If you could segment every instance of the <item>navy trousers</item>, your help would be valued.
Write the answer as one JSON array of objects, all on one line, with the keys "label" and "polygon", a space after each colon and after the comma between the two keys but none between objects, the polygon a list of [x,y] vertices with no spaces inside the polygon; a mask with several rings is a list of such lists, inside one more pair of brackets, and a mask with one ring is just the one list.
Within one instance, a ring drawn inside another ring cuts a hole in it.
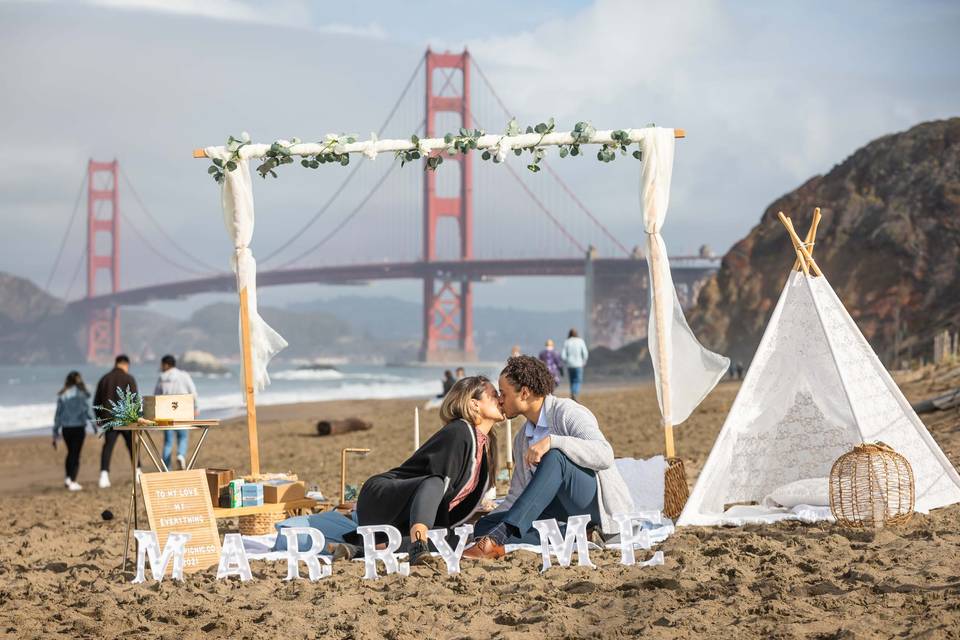
[{"label": "navy trousers", "polygon": [[503,521],[519,530],[519,537],[512,537],[507,540],[508,544],[524,543],[540,544],[539,534],[532,526],[533,521],[554,518],[562,524],[571,516],[585,514],[590,515],[592,523],[599,525],[600,521],[596,473],[574,463],[560,450],[551,449],[543,456],[530,482],[509,510],[491,514],[480,519],[475,526],[475,537],[480,538]]}]

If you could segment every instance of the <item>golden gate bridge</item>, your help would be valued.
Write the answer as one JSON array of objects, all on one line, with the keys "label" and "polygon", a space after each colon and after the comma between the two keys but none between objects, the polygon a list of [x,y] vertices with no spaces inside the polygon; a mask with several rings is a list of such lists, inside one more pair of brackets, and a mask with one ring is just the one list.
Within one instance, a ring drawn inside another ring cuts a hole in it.
[{"label": "golden gate bridge", "polygon": [[[400,171],[398,162],[372,163],[365,159],[351,166],[323,205],[276,248],[259,257],[259,287],[312,283],[337,285],[410,278],[423,282],[423,331],[420,354],[422,361],[475,360],[473,334],[473,285],[488,279],[521,276],[588,277],[588,305],[604,305],[591,286],[592,274],[601,273],[609,280],[632,280],[646,287],[646,266],[640,253],[623,245],[546,161],[543,173],[535,176],[508,164],[474,163],[472,153],[446,158],[441,171]],[[118,162],[89,161],[85,177],[87,222],[85,247],[78,260],[65,296],[69,300],[80,273],[86,272],[86,294],[69,301],[68,308],[87,317],[86,354],[89,361],[102,361],[121,351],[121,307],[205,293],[235,291],[235,275],[209,264],[182,248],[145,204]],[[391,126],[426,137],[509,119],[512,115],[470,53],[439,53],[426,50],[377,133],[379,137]],[[166,282],[129,284],[122,282],[121,239],[129,229],[139,255],[153,254],[166,269],[184,273],[182,278]],[[670,258],[682,303],[692,301],[703,278],[720,265],[711,255]],[[47,282],[47,290],[61,263],[80,204],[79,196]],[[120,212],[121,179],[143,217]],[[645,304],[642,291],[635,295]]]}]

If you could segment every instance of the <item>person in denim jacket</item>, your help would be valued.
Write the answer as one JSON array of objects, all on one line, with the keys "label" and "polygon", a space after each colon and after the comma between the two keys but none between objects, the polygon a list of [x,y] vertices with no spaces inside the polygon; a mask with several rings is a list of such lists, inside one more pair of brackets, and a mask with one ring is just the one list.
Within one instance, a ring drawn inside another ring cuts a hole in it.
[{"label": "person in denim jacket", "polygon": [[69,491],[80,491],[82,487],[77,481],[80,457],[87,424],[93,421],[94,417],[90,394],[85,385],[79,372],[73,370],[67,375],[63,388],[59,391],[54,421],[52,446],[56,450],[61,434],[67,448],[67,454],[65,462],[65,485]]}]

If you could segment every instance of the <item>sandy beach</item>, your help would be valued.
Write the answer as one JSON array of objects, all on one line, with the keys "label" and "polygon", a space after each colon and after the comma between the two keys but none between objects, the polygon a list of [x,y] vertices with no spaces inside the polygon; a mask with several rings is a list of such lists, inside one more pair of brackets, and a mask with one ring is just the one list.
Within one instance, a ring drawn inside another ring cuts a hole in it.
[{"label": "sandy beach", "polygon": [[[101,442],[88,435],[80,470],[81,493],[67,493],[62,486],[62,450],[52,451],[48,437],[4,440],[0,453],[0,534],[0,634],[10,637],[260,638],[264,637],[409,638],[613,638],[643,635],[655,638],[735,637],[742,638],[960,638],[960,504],[913,518],[908,525],[875,533],[850,532],[829,524],[781,523],[775,526],[732,528],[683,528],[661,545],[667,564],[648,568],[620,566],[618,552],[598,552],[591,556],[599,568],[554,568],[541,576],[539,556],[517,551],[498,564],[467,564],[458,577],[436,576],[429,568],[414,568],[410,577],[390,576],[375,582],[361,580],[362,564],[336,564],[332,577],[316,582],[284,582],[286,563],[253,561],[254,582],[216,581],[214,568],[175,582],[132,584],[119,572],[130,477],[125,447],[115,449],[112,489],[95,488]],[[351,461],[349,483],[401,462],[410,451],[414,400],[350,401],[267,407],[260,411],[260,451],[264,471],[293,471],[331,496],[338,492],[340,447],[356,446],[373,448],[371,455]],[[654,388],[647,385],[585,393],[582,401],[596,413],[618,456],[649,456],[663,452]],[[737,390],[736,383],[722,383],[677,431],[677,450],[686,462],[691,484],[703,464]],[[245,425],[235,420],[210,434],[198,466],[245,468],[247,458]],[[954,464],[960,464],[960,410],[924,415],[924,422]],[[322,438],[314,434],[317,419],[357,416],[374,422],[372,431]],[[910,401],[926,397],[940,389],[933,378],[913,373],[901,384]],[[422,415],[424,433],[440,426],[433,410]],[[100,519],[105,508],[116,514],[111,522]],[[230,532],[233,522],[221,521],[221,533]]]}]

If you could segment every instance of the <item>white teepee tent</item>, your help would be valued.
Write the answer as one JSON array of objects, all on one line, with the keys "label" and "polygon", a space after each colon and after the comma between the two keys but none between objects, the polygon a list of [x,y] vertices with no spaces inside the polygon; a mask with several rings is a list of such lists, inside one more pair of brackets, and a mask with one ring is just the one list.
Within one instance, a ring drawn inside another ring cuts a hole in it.
[{"label": "white teepee tent", "polygon": [[960,477],[902,394],[807,251],[816,228],[812,228],[806,245],[800,243],[788,218],[781,218],[793,238],[802,270],[792,271],[771,317],[742,386],[678,522],[678,526],[732,523],[723,513],[725,504],[760,501],[775,489],[793,481],[828,477],[832,463],[855,445],[865,442],[883,441],[908,459],[915,475],[916,510],[921,512],[960,502]]}]

